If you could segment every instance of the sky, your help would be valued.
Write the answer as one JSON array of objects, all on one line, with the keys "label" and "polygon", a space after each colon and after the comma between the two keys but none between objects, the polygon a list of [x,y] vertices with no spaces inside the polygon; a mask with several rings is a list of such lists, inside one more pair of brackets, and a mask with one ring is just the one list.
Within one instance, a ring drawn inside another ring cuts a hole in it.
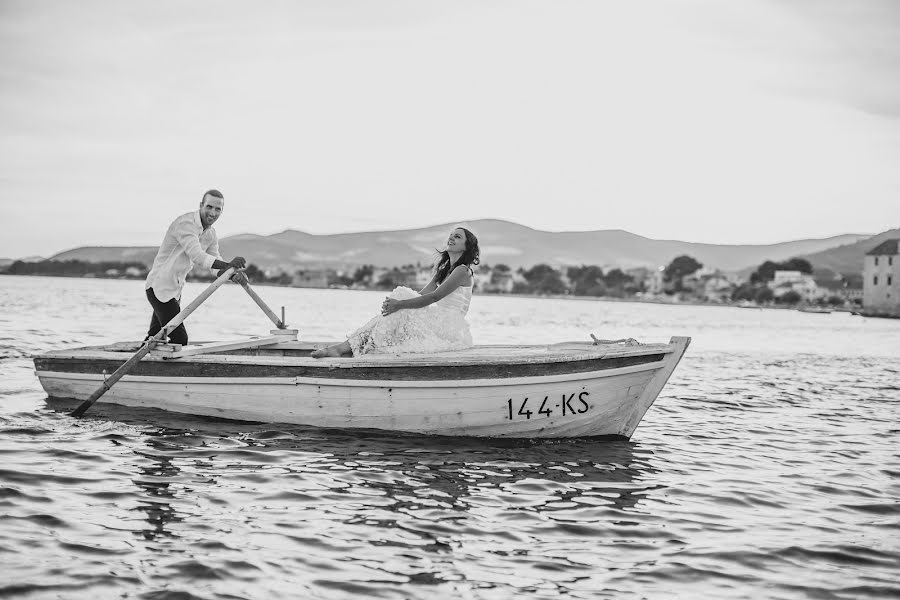
[{"label": "sky", "polygon": [[412,228],[498,217],[549,232],[620,229],[652,238],[727,244],[762,244],[851,233],[876,233],[900,226],[900,3],[892,0],[636,0],[373,1],[369,0],[203,1],[0,0],[0,257],[46,256],[83,245],[157,245],[174,217],[196,208],[205,189],[216,188],[225,194],[225,211],[216,227],[221,237],[241,233],[271,234],[291,228],[318,234]]}]

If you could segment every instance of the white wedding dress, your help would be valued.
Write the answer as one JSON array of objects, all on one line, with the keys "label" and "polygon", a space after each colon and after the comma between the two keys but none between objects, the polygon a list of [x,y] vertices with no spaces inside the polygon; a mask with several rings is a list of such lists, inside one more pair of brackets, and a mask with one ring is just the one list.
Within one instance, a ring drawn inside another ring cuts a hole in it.
[{"label": "white wedding dress", "polygon": [[[472,295],[473,286],[460,286],[440,300],[423,308],[399,310],[387,316],[377,316],[347,337],[354,357],[375,353],[387,354],[436,352],[469,348],[473,344],[470,329],[465,317],[468,311]],[[420,296],[417,292],[407,287],[399,286],[392,291],[389,297],[400,301]]]}]

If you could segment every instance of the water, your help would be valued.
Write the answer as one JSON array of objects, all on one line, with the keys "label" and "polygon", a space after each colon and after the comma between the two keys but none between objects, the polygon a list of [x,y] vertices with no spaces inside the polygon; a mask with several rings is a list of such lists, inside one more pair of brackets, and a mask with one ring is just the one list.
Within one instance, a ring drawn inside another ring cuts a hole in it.
[{"label": "water", "polygon": [[[150,316],[139,282],[0,276],[0,598],[485,598],[832,598],[899,597],[900,588],[900,321],[788,311],[475,296],[469,317],[477,343],[532,343],[588,339],[588,334],[656,341],[683,334],[694,337],[688,353],[630,441],[486,441],[356,433],[221,421],[95,405],[84,420],[71,419],[60,406],[48,405],[28,358],[33,352],[140,337]],[[376,310],[384,293],[258,287],[259,294],[273,307],[286,306],[288,322],[301,330],[301,339],[328,340],[350,331]],[[193,340],[224,339],[267,332],[272,326],[236,285],[220,289],[187,323]],[[184,297],[193,297],[205,286],[191,283]]]}]

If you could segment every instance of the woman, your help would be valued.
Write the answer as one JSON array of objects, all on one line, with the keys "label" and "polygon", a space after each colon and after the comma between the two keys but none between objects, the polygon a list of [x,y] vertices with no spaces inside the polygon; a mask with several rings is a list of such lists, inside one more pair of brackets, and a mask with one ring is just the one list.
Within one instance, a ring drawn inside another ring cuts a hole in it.
[{"label": "woman", "polygon": [[461,227],[451,231],[446,249],[442,252],[431,281],[418,293],[400,285],[383,301],[381,313],[350,335],[346,341],[314,351],[311,356],[315,358],[347,356],[358,356],[371,353],[401,353],[434,352],[467,348],[473,343],[465,316],[469,308],[474,280],[472,265],[478,264],[480,252],[477,237],[470,231]]}]

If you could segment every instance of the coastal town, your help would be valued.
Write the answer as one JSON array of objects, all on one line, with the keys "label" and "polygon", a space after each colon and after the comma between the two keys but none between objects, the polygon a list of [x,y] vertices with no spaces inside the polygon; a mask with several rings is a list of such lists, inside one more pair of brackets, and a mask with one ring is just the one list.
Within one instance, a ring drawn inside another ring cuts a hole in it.
[{"label": "coastal town", "polygon": [[[795,258],[782,262],[766,261],[754,268],[732,273],[705,266],[691,256],[681,255],[655,269],[647,267],[622,268],[596,265],[560,266],[545,264],[514,268],[502,263],[479,265],[476,270],[476,293],[595,298],[673,303],[732,305],[746,307],[790,307],[812,312],[843,310],[874,316],[900,317],[900,238],[884,241],[866,253],[863,272],[842,274],[826,269],[816,269],[807,259]],[[257,284],[324,289],[389,290],[399,285],[421,290],[432,277],[432,264],[418,263],[387,268],[366,264],[344,269],[316,266],[303,267],[290,272],[277,269],[262,269],[251,263],[246,270],[248,277]],[[146,278],[148,267],[143,263],[36,260],[19,260],[0,266],[0,273],[15,275],[36,275],[139,279]],[[213,274],[194,271],[190,276],[196,280],[210,280]]]}]

